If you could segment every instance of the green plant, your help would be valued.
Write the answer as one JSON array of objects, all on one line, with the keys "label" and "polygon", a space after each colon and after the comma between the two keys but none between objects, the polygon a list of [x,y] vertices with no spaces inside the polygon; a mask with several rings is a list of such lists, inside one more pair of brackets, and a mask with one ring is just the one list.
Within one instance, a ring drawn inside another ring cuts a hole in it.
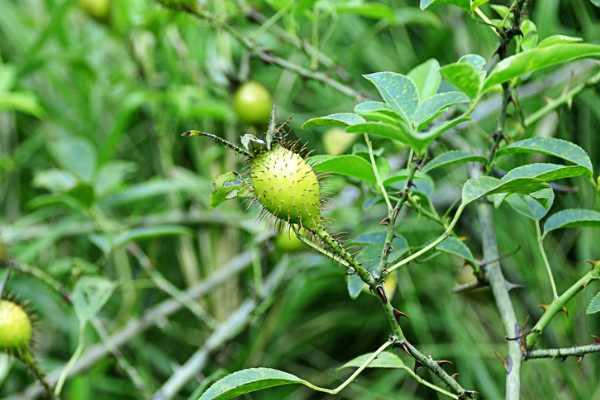
[{"label": "green plant", "polygon": [[6,300],[0,300],[0,348],[7,350],[21,350],[29,346],[32,330],[31,322],[27,314],[23,308],[16,303]]}]

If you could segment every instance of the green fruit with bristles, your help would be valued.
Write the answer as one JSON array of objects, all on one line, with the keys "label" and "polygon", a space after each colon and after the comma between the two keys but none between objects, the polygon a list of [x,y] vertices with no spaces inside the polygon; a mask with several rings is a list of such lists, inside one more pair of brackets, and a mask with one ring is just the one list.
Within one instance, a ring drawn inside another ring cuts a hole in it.
[{"label": "green fruit with bristles", "polygon": [[250,176],[257,200],[267,211],[277,218],[292,224],[297,224],[307,229],[317,229],[322,227],[321,213],[321,202],[319,181],[311,166],[298,154],[277,143],[269,150],[258,154],[252,159]]},{"label": "green fruit with bristles", "polygon": [[28,346],[31,338],[32,330],[32,326],[29,317],[23,308],[19,305],[13,302],[6,300],[0,300],[0,348],[11,350],[12,349],[22,349]]}]

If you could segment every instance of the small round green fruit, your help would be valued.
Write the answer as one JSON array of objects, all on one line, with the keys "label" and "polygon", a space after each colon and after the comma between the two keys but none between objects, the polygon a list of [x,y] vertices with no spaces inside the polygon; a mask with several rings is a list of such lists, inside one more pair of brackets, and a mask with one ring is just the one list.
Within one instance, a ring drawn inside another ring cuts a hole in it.
[{"label": "small round green fruit", "polygon": [[79,7],[87,14],[92,18],[96,20],[101,22],[105,22],[109,20],[111,8],[111,0],[78,0]]},{"label": "small round green fruit", "polygon": [[240,120],[249,124],[263,124],[268,121],[273,107],[273,100],[271,95],[267,89],[260,83],[252,81],[248,81],[240,86],[235,92],[233,98],[233,107],[236,114]]},{"label": "small round green fruit", "polygon": [[0,348],[9,349],[22,349],[28,346],[31,338],[32,330],[32,326],[29,317],[23,308],[19,305],[13,302],[6,300],[0,300]]},{"label": "small round green fruit", "polygon": [[257,200],[266,210],[277,218],[292,224],[296,224],[310,230],[322,228],[320,188],[318,178],[310,165],[298,154],[280,145],[277,145],[270,150],[256,155],[252,160],[250,176]]},{"label": "small round green fruit", "polygon": [[345,152],[352,144],[356,138],[356,134],[348,133],[343,128],[337,127],[332,127],[325,131],[323,135],[323,145],[325,150],[328,154],[336,156],[341,154]]}]

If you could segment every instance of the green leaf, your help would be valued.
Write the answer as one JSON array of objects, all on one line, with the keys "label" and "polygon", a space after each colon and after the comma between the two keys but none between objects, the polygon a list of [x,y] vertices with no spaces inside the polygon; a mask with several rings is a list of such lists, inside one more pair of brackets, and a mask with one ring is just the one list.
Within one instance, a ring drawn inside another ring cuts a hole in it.
[{"label": "green leaf", "polygon": [[412,120],[415,112],[419,104],[419,99],[416,87],[412,79],[404,75],[392,72],[379,72],[363,76],[373,83],[378,90],[385,102],[403,118],[407,122]]},{"label": "green leaf", "polygon": [[114,160],[106,163],[98,169],[94,182],[94,189],[98,196],[101,197],[111,192],[124,182],[128,175],[133,174],[137,169],[137,164],[132,162],[119,160]]},{"label": "green leaf", "polygon": [[492,177],[484,176],[477,179],[469,179],[465,184],[462,191],[462,204],[466,205],[485,196],[501,193],[519,193],[526,194],[538,191],[550,186],[539,179],[531,178],[516,178],[505,182]]},{"label": "green leaf", "polygon": [[580,147],[570,142],[561,139],[546,137],[536,137],[527,139],[514,143],[499,150],[496,154],[497,157],[507,154],[520,153],[540,153],[555,156],[582,166],[589,170],[585,176],[591,177],[593,174],[593,167],[589,157],[585,151]]},{"label": "green leaf", "polygon": [[586,310],[586,314],[591,314],[596,313],[600,311],[600,292],[593,297],[588,306]]},{"label": "green leaf", "polygon": [[592,4],[596,6],[596,7],[600,7],[600,0],[590,0]]},{"label": "green leaf", "polygon": [[473,255],[468,247],[461,241],[455,237],[450,236],[445,239],[439,244],[435,248],[436,250],[455,255],[470,261],[474,261]]},{"label": "green leaf", "polygon": [[481,79],[485,78],[486,72],[484,68],[487,62],[485,58],[477,54],[468,54],[461,57],[458,61],[458,63],[466,63],[471,64],[478,73]]},{"label": "green leaf", "polygon": [[[540,191],[529,194],[531,195],[515,194],[506,195],[506,202],[517,212],[526,217],[535,221],[539,221],[547,214],[553,203],[554,199],[554,191],[551,189],[544,189]],[[541,198],[546,198],[545,205],[544,207],[538,200]],[[504,200],[503,198],[499,200]]]},{"label": "green leaf", "polygon": [[538,163],[534,164],[529,164],[515,168],[507,173],[501,180],[506,180],[518,177],[528,177],[537,178],[547,182],[555,180],[573,177],[589,176],[589,171],[586,167],[579,165],[569,166],[547,163]]},{"label": "green leaf", "polygon": [[75,311],[80,321],[85,322],[93,318],[100,310],[108,300],[112,294],[116,284],[102,277],[84,276],[77,281],[73,293],[73,303]]},{"label": "green leaf", "polygon": [[67,171],[55,169],[47,169],[36,174],[33,181],[33,185],[36,187],[41,187],[53,192],[66,192],[72,189],[78,183],[78,179],[74,175]]},{"label": "green leaf", "polygon": [[440,69],[442,76],[449,82],[456,86],[460,90],[465,93],[471,98],[473,98],[478,94],[482,79],[477,69],[469,62],[460,62],[446,65]]},{"label": "green leaf", "polygon": [[383,4],[370,2],[355,4],[349,3],[340,5],[334,8],[337,12],[348,12],[370,18],[381,20],[386,20],[392,23],[397,23],[398,20],[393,10],[389,7]]},{"label": "green leaf", "polygon": [[530,50],[536,47],[538,39],[537,28],[535,24],[529,19],[524,19],[521,24],[520,28],[522,33],[522,37],[520,37],[520,41],[521,47],[524,51]]},{"label": "green leaf", "polygon": [[485,165],[488,161],[486,157],[475,155],[462,151],[454,150],[442,154],[436,157],[425,165],[421,172],[426,173],[434,169],[454,164],[468,162],[477,162]]},{"label": "green leaf", "polygon": [[407,75],[414,83],[417,88],[418,95],[421,103],[437,93],[441,80],[440,67],[439,62],[435,59],[430,59],[425,62],[412,69]]},{"label": "green leaf", "polygon": [[[388,351],[382,351],[368,366],[368,368],[404,368],[405,365],[400,357],[393,353]],[[346,368],[359,368],[371,357],[373,353],[368,353],[357,357],[349,361],[340,367],[335,370],[337,371]]]},{"label": "green leaf", "polygon": [[88,139],[80,138],[70,137],[68,138],[61,138],[57,140],[52,140],[49,146],[49,150],[55,161],[58,164],[64,169],[72,173],[85,182],[91,182],[94,173],[96,168],[96,151]]},{"label": "green leaf", "polygon": [[435,118],[443,112],[443,110],[452,105],[459,103],[470,102],[469,97],[460,92],[444,92],[433,96],[421,103],[417,109],[414,116],[414,124],[419,131],[424,128]]},{"label": "green leaf", "polygon": [[313,169],[318,172],[329,172],[357,178],[373,185],[376,185],[376,179],[371,164],[361,157],[356,155],[342,155],[338,156],[322,155],[311,157],[307,160],[313,165]]},{"label": "green leaf", "polygon": [[440,136],[445,132],[452,128],[461,123],[469,120],[469,117],[459,117],[454,119],[443,122],[435,125],[431,127],[428,131],[422,132],[418,135],[418,139],[419,147],[416,149],[418,153],[423,150],[432,142]]},{"label": "green leaf", "polygon": [[209,387],[207,391],[203,393],[199,400],[228,400],[245,394],[272,387],[293,384],[302,384],[307,385],[308,382],[293,375],[282,371],[268,368],[251,368],[235,372],[219,380]]},{"label": "green leaf", "polygon": [[471,12],[471,0],[421,0],[420,5],[420,9],[424,10],[433,4],[449,4],[454,5],[468,12]]},{"label": "green leaf", "polygon": [[350,133],[365,133],[377,136],[380,136],[395,140],[408,145],[411,147],[420,147],[421,143],[420,140],[411,134],[408,127],[401,128],[403,127],[380,122],[363,122],[365,123],[360,123],[347,128],[346,131]]},{"label": "green leaf", "polygon": [[557,44],[562,44],[578,42],[582,41],[583,39],[579,37],[574,37],[563,35],[554,35],[548,37],[544,39],[539,43],[537,47],[539,48],[551,46]]},{"label": "green leaf", "polygon": [[593,227],[600,228],[600,212],[594,210],[580,209],[567,209],[558,212],[550,216],[546,221],[544,225],[544,232],[542,238],[543,238],[550,232],[554,230],[575,227]]},{"label": "green leaf", "polygon": [[45,111],[39,103],[37,96],[33,93],[24,91],[15,91],[11,92],[0,93],[0,111],[10,110],[14,110],[30,114],[38,118],[45,116]]},{"label": "green leaf", "polygon": [[401,116],[389,106],[386,103],[378,101],[366,101],[356,105],[354,111],[355,113],[360,115],[364,117],[371,118],[382,122],[386,122],[391,124],[396,125],[400,122]]},{"label": "green leaf", "polygon": [[571,61],[582,58],[589,58],[600,59],[600,46],[592,44],[582,43],[563,43],[532,49],[507,58],[499,62],[490,73],[483,84],[482,93],[496,85],[521,76],[527,73],[543,68],[565,62]]},{"label": "green leaf", "polygon": [[358,115],[351,113],[337,113],[322,117],[314,118],[307,121],[302,125],[302,128],[307,128],[315,126],[346,126],[353,125],[358,123],[365,122],[364,118]]},{"label": "green leaf", "polygon": [[235,172],[228,172],[218,177],[213,184],[213,188],[211,194],[210,209],[213,209],[225,201],[238,197],[252,197],[250,188],[246,182],[242,179],[240,175]]}]

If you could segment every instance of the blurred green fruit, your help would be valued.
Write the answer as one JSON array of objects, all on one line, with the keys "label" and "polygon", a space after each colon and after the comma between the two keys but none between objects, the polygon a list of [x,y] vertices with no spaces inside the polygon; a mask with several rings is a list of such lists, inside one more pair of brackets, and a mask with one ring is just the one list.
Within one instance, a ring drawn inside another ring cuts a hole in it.
[{"label": "blurred green fruit", "polygon": [[[288,228],[286,223],[278,234],[275,239],[275,244],[279,250],[290,252],[304,250],[307,246],[299,239],[294,231]],[[309,234],[305,229],[301,228],[300,233],[304,235],[308,235]]]},{"label": "blurred green fruit", "polygon": [[250,124],[266,124],[270,117],[271,112],[273,108],[273,100],[271,95],[267,89],[261,84],[253,81],[248,81],[240,86],[235,92],[233,98],[233,108],[239,119],[244,122]]},{"label": "blurred green fruit", "polygon": [[0,300],[0,348],[9,350],[14,349],[22,349],[28,346],[31,338],[32,330],[32,326],[29,317],[23,308],[19,305],[13,302],[6,300]]},{"label": "blurred green fruit", "polygon": [[111,0],[78,0],[78,4],[80,8],[84,11],[91,17],[101,22],[105,22],[109,19],[110,13],[111,3],[110,5]]},{"label": "blurred green fruit", "polygon": [[323,135],[323,145],[325,150],[328,154],[336,156],[341,154],[345,152],[352,144],[356,138],[356,134],[349,134],[342,128],[334,127],[327,130]]}]

